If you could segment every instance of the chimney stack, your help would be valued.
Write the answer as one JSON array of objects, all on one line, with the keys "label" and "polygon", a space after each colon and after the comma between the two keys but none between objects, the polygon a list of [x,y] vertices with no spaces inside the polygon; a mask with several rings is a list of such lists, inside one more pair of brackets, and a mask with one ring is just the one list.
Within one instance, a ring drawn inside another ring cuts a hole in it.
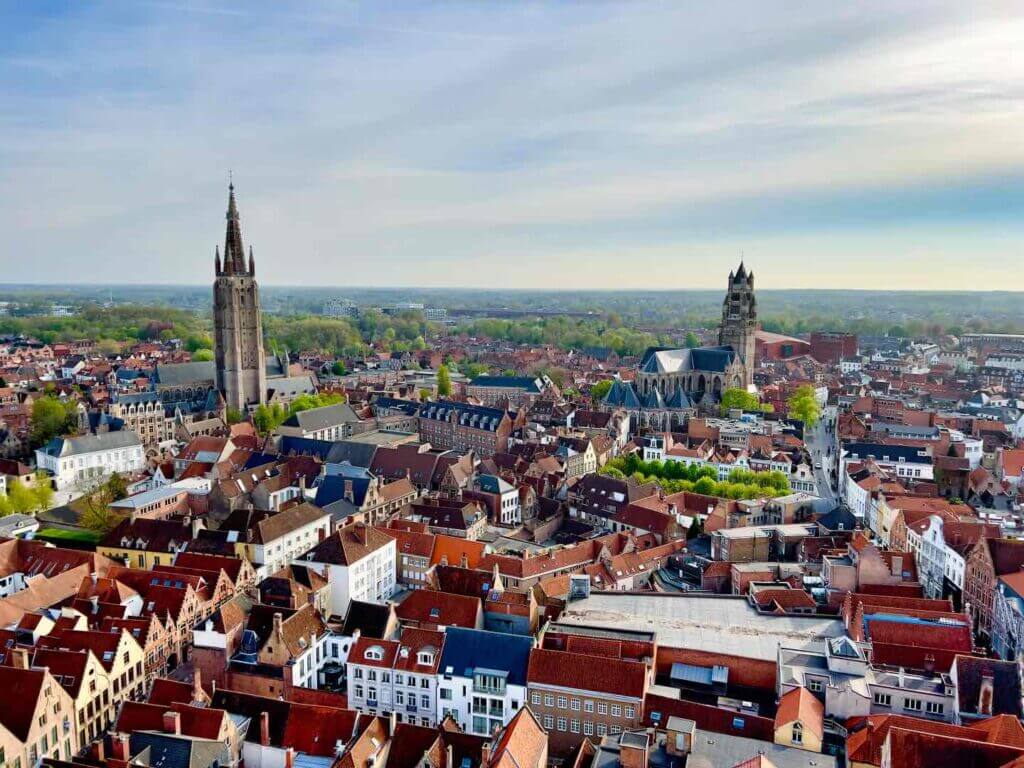
[{"label": "chimney stack", "polygon": [[273,637],[276,638],[282,635],[282,625],[283,617],[280,612],[275,612],[273,616]]},{"label": "chimney stack", "polygon": [[993,712],[994,684],[994,676],[990,673],[984,673],[981,678],[978,707],[978,715],[986,717],[992,716]]},{"label": "chimney stack", "polygon": [[130,760],[130,736],[126,733],[115,733],[112,738],[112,750],[114,759],[126,762]]},{"label": "chimney stack", "polygon": [[294,768],[295,756],[295,750],[293,747],[289,747],[285,753],[285,762],[284,764],[285,768]]},{"label": "chimney stack", "polygon": [[26,670],[30,668],[29,659],[29,654],[27,650],[23,648],[14,648],[11,653],[11,664],[14,668]]},{"label": "chimney stack", "polygon": [[181,723],[180,714],[175,711],[168,711],[163,714],[163,729],[165,733],[176,735],[181,735]]},{"label": "chimney stack", "polygon": [[[649,740],[646,731],[634,731],[630,733],[630,744],[623,744],[620,740],[620,756],[619,761],[621,768],[646,768],[648,763],[648,752]],[[642,738],[643,744],[638,743]]]},{"label": "chimney stack", "polygon": [[260,744],[263,746],[270,746],[269,713],[265,711],[260,712]]}]

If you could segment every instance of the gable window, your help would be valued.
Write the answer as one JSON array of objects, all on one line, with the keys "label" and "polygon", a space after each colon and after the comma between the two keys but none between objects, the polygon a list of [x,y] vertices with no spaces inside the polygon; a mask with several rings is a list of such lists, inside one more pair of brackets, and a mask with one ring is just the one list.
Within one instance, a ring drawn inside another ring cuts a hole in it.
[{"label": "gable window", "polygon": [[795,722],[792,727],[792,731],[791,740],[793,744],[802,744],[803,738],[802,732],[803,730],[802,724],[799,722]]}]

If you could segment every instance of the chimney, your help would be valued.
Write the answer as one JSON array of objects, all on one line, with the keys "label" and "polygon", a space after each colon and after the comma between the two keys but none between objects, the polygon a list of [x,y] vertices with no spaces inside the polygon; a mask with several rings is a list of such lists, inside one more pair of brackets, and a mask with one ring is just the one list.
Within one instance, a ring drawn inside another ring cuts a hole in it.
[{"label": "chimney", "polygon": [[270,746],[269,718],[269,713],[263,710],[260,714],[260,744],[263,746]]},{"label": "chimney", "polygon": [[14,668],[26,670],[30,668],[29,659],[29,654],[27,650],[23,648],[14,648],[11,653],[11,664]]},{"label": "chimney", "polygon": [[354,490],[353,481],[350,479],[346,479],[344,482],[344,498],[350,502],[354,504]]},{"label": "chimney", "polygon": [[464,568],[468,568],[468,558],[466,553],[462,551],[460,558],[460,567]]},{"label": "chimney", "polygon": [[117,760],[126,762],[130,760],[130,736],[126,733],[115,733],[112,738],[112,744],[113,758]]},{"label": "chimney", "polygon": [[274,639],[282,635],[282,622],[283,618],[281,612],[275,612],[273,616],[273,633]]},{"label": "chimney", "polygon": [[94,742],[90,750],[92,758],[99,763],[105,763],[105,742],[103,738],[99,738],[96,742]]},{"label": "chimney", "polygon": [[194,704],[198,705],[204,702],[206,698],[205,693],[202,687],[202,679],[201,670],[198,666],[194,668],[193,685],[193,691],[192,696]]},{"label": "chimney", "polygon": [[987,717],[992,716],[993,712],[994,684],[994,676],[990,673],[984,673],[981,678],[978,706],[978,715]]},{"label": "chimney", "polygon": [[[643,731],[635,731],[629,732],[631,737],[629,745],[625,744],[620,741],[620,755],[619,762],[622,768],[647,768],[648,745],[649,743],[647,733]],[[642,738],[644,744],[632,743]]]},{"label": "chimney", "polygon": [[487,766],[490,762],[491,755],[492,745],[491,741],[486,741],[481,748],[481,766]]},{"label": "chimney", "polygon": [[163,713],[163,729],[165,733],[176,735],[181,735],[181,723],[180,714],[175,711],[168,711]]},{"label": "chimney", "polygon": [[294,768],[295,756],[295,750],[293,747],[289,747],[285,753],[285,757],[284,768]]}]

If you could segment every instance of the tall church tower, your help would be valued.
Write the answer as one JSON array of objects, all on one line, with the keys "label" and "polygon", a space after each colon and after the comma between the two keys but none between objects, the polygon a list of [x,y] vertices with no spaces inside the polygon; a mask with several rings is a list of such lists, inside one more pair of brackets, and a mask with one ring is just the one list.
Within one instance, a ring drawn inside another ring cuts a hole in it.
[{"label": "tall church tower", "polygon": [[258,287],[255,278],[254,261],[251,247],[246,265],[233,183],[229,189],[225,245],[222,264],[219,249],[215,251],[214,316],[214,339],[216,370],[216,385],[223,394],[227,406],[243,412],[250,406],[265,402],[267,388],[261,316]]},{"label": "tall church tower", "polygon": [[719,345],[733,347],[744,367],[743,379],[746,386],[753,384],[753,372],[755,365],[755,334],[758,327],[756,301],[754,290],[754,277],[752,272],[748,274],[742,261],[737,271],[729,275],[727,291],[723,304],[722,321],[719,332]]}]

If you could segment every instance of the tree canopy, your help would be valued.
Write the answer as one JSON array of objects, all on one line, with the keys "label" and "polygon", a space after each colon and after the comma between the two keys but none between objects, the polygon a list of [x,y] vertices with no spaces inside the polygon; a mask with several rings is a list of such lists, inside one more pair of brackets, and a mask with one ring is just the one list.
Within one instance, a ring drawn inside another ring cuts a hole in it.
[{"label": "tree canopy", "polygon": [[439,397],[449,397],[452,393],[452,387],[449,369],[446,364],[442,364],[437,371],[437,391]]},{"label": "tree canopy", "polygon": [[601,469],[599,473],[621,478],[632,477],[639,482],[655,482],[667,493],[686,491],[732,499],[746,499],[783,496],[791,492],[788,479],[783,472],[756,472],[740,469],[733,470],[725,481],[719,481],[717,468],[674,461],[644,461],[634,454],[613,458]]},{"label": "tree canopy", "polygon": [[817,399],[814,388],[808,383],[797,388],[790,396],[787,401],[788,414],[792,417],[801,420],[806,426],[813,427],[819,421],[821,414],[821,407]]},{"label": "tree canopy", "polygon": [[45,444],[55,437],[75,432],[78,421],[76,403],[72,400],[62,401],[55,397],[48,395],[37,399],[33,402],[30,417],[31,438],[33,445],[40,446]]}]

